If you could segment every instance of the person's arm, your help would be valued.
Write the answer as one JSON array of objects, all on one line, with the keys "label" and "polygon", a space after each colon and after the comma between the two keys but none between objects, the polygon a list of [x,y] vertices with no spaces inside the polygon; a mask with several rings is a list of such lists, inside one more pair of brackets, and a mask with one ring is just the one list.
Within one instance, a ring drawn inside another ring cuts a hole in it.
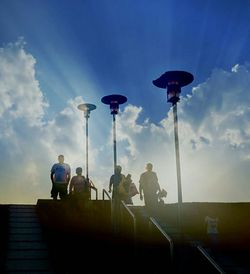
[{"label": "person's arm", "polygon": [[142,177],[141,175],[139,182],[139,188],[140,200],[143,200],[142,189],[143,191],[142,184]]},{"label": "person's arm", "polygon": [[69,191],[70,195],[73,191],[72,192],[74,184],[73,182],[75,180],[73,178],[75,177],[72,177],[72,178],[69,185]]},{"label": "person's arm", "polygon": [[68,185],[69,184],[71,177],[71,170],[69,166],[68,167],[67,180]]},{"label": "person's arm", "polygon": [[54,169],[55,165],[53,165],[51,169],[50,178],[53,185],[54,181],[54,179],[55,169],[54,171],[55,167]]},{"label": "person's arm", "polygon": [[155,178],[157,186],[157,190],[160,194],[161,190],[158,180],[157,174],[155,172]]},{"label": "person's arm", "polygon": [[54,172],[51,172],[50,177],[52,184],[54,183]]},{"label": "person's arm", "polygon": [[109,186],[109,192],[111,192],[111,190],[113,183],[113,176],[115,175],[112,175],[110,179]]}]

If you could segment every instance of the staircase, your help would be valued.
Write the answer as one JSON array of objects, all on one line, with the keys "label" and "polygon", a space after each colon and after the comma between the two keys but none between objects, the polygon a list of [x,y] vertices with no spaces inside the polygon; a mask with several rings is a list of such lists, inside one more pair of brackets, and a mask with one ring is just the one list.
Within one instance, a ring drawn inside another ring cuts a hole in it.
[{"label": "staircase", "polygon": [[7,273],[41,273],[47,274],[52,273],[49,261],[48,249],[45,242],[44,242],[41,228],[36,212],[35,205],[9,205],[9,223],[8,240],[5,271]]},{"label": "staircase", "polygon": [[51,273],[62,274],[85,273],[117,273],[117,269],[114,265],[114,261],[119,262],[119,271],[134,273],[148,272],[154,269],[153,273],[196,273],[210,274],[215,273],[242,274],[249,273],[250,265],[243,260],[250,254],[243,251],[239,256],[228,250],[221,250],[217,253],[203,247],[202,243],[186,235],[181,235],[174,222],[169,222],[165,217],[157,216],[150,218],[143,207],[121,204],[120,229],[115,234],[112,225],[112,211],[111,200],[105,200],[103,195],[103,200],[92,200],[85,203],[70,200],[64,201],[38,200],[37,205],[9,205],[8,234],[8,240],[5,264],[5,273],[42,273],[47,274]]}]

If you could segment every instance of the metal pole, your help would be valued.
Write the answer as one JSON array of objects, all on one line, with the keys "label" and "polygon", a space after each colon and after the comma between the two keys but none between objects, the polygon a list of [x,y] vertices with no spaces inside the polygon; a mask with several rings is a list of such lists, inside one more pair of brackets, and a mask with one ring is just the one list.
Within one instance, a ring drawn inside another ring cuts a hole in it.
[{"label": "metal pole", "polygon": [[179,147],[178,130],[178,126],[177,107],[177,103],[176,103],[174,104],[173,105],[173,109],[174,123],[174,127],[175,145],[176,159],[177,177],[178,198],[178,223],[180,231],[181,233],[182,229],[182,194],[181,179],[180,162]]},{"label": "metal pole", "polygon": [[113,146],[114,150],[113,148],[114,152],[114,173],[115,175],[115,170],[117,163],[117,158],[116,143],[116,121],[115,114],[113,114]]},{"label": "metal pole", "polygon": [[88,166],[88,113],[86,116],[86,175],[87,181],[89,181]]}]

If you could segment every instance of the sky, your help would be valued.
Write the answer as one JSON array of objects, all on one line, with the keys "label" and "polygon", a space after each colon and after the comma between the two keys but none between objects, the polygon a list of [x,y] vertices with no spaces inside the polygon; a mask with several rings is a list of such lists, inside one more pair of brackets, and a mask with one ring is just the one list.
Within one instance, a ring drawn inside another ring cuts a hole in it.
[{"label": "sky", "polygon": [[[145,163],[152,162],[161,187],[168,191],[166,203],[177,203],[177,186],[172,107],[167,101],[165,90],[155,87],[151,82],[166,71],[183,70],[193,74],[195,80],[189,85],[182,88],[178,112],[182,193],[184,202],[249,202],[250,198],[250,50],[250,2],[246,0],[231,1],[225,0],[155,0],[122,0],[70,0],[0,0],[0,152],[1,156],[0,175],[0,203],[36,203],[37,199],[50,199],[50,170],[60,154],[64,154],[66,163],[70,164],[73,176],[78,165],[85,169],[85,118],[77,108],[80,103],[94,103],[98,108],[92,112],[89,119],[89,175],[101,194],[103,188],[107,189],[113,169],[112,117],[108,106],[101,103],[101,97],[111,94],[121,94],[128,98],[127,103],[121,105],[117,120],[117,158],[125,175],[130,173],[134,182],[138,186],[140,174],[145,171]],[[135,204],[142,204],[137,195],[134,199]]]}]

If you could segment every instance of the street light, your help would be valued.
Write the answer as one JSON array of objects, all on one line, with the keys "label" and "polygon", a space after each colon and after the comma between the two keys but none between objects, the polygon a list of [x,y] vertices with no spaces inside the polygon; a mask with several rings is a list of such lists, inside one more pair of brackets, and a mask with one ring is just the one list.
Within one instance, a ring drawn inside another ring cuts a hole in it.
[{"label": "street light", "polygon": [[80,104],[79,106],[78,104],[78,109],[84,112],[84,116],[86,119],[86,178],[89,183],[89,179],[88,164],[88,118],[90,117],[90,113],[91,111],[96,109],[96,106],[92,104]]},{"label": "street light", "polygon": [[185,86],[191,83],[194,78],[192,74],[184,71],[168,71],[163,74],[157,79],[153,80],[153,84],[157,87],[167,89],[167,101],[171,103],[173,107],[174,125],[175,146],[176,158],[177,178],[178,200],[178,220],[180,231],[182,230],[181,216],[182,212],[182,195],[181,180],[180,161],[179,150],[178,127],[177,106],[177,102],[181,99],[179,98],[181,91],[181,87]]},{"label": "street light", "polygon": [[115,95],[111,95],[105,96],[101,99],[102,103],[109,105],[110,105],[111,114],[113,115],[113,142],[114,160],[114,175],[115,173],[115,169],[117,164],[117,160],[116,141],[116,120],[115,115],[117,115],[119,111],[119,105],[124,103],[128,100],[127,99],[125,96],[121,95],[113,94]]}]

